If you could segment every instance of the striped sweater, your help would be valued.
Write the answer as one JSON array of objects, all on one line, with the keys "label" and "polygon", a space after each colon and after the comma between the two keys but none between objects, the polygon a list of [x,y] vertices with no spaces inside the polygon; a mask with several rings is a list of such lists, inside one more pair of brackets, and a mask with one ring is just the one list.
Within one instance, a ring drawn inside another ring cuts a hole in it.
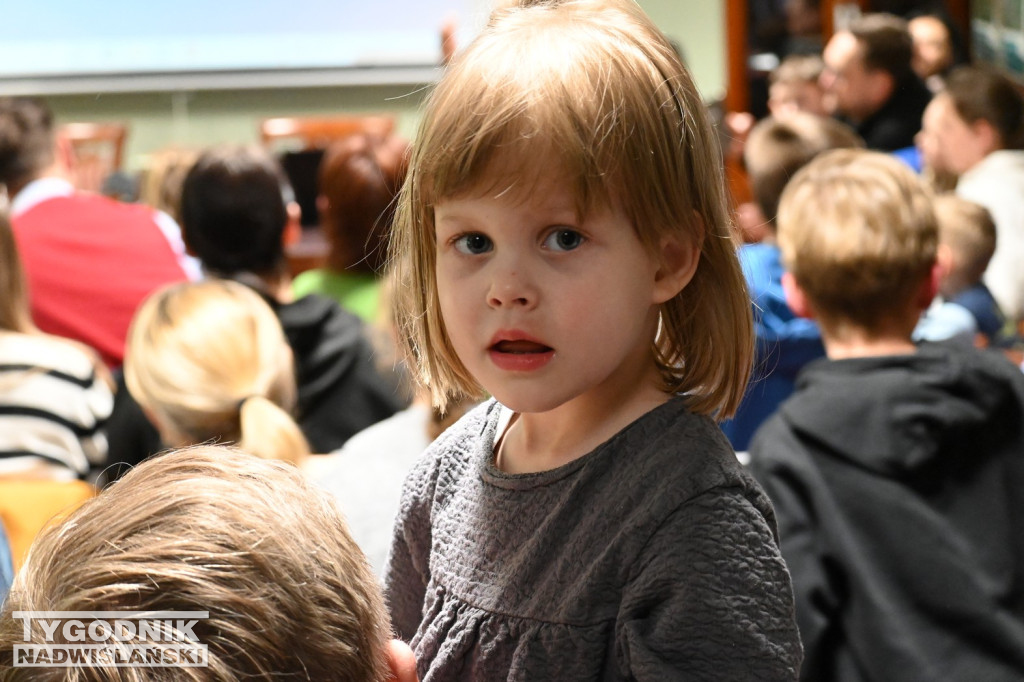
[{"label": "striped sweater", "polygon": [[0,336],[0,475],[29,475],[60,479],[85,477],[91,465],[101,464],[106,460],[107,442],[104,427],[112,409],[113,397],[110,386],[97,375],[94,361],[81,347],[55,337],[3,332]]}]

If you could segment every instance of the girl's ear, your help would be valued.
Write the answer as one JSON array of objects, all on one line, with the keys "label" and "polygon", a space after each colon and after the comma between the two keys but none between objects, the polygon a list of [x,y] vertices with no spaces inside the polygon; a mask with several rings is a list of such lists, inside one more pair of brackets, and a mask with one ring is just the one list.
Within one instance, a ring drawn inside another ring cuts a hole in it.
[{"label": "girl's ear", "polygon": [[675,234],[662,237],[659,243],[658,259],[659,267],[655,273],[654,286],[654,303],[658,304],[666,302],[676,296],[692,279],[699,263],[705,232],[704,220],[695,212],[692,234],[688,236]]},{"label": "girl's ear", "polygon": [[813,309],[804,292],[791,272],[784,272],[782,278],[782,286],[784,291],[786,302],[789,307],[796,316],[809,319],[814,319],[815,315]]}]

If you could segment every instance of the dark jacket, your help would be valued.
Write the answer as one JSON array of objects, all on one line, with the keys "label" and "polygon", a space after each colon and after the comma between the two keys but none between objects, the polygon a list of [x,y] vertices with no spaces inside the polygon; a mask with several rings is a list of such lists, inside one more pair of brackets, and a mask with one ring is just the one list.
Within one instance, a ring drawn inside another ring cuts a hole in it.
[{"label": "dark jacket", "polygon": [[268,300],[278,317],[294,354],[298,387],[298,421],[314,452],[325,453],[337,449],[350,437],[359,431],[390,416],[407,405],[408,399],[402,390],[397,370],[378,368],[374,350],[368,340],[362,321],[326,297],[310,294],[294,302],[283,304]]},{"label": "dark jacket", "polygon": [[896,85],[892,95],[880,109],[860,123],[852,124],[858,134],[863,138],[868,149],[883,151],[893,151],[914,146],[914,136],[921,130],[923,112],[933,95],[919,78],[914,77]]},{"label": "dark jacket", "polygon": [[1024,375],[1001,355],[928,343],[914,355],[817,361],[804,368],[794,394],[756,434],[750,449],[752,471],[768,492],[776,509],[783,553],[793,577],[799,626],[805,649],[803,680],[836,681],[922,680],[1007,682],[1024,680]]}]

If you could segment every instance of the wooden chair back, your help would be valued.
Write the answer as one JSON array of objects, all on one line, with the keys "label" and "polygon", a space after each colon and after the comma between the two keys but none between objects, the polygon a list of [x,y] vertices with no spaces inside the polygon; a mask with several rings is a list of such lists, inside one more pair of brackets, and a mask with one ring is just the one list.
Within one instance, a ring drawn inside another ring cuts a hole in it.
[{"label": "wooden chair back", "polygon": [[60,126],[59,134],[68,144],[73,157],[71,169],[75,186],[84,191],[100,192],[106,179],[113,173],[121,169],[128,130],[127,125],[116,123],[71,122]]}]

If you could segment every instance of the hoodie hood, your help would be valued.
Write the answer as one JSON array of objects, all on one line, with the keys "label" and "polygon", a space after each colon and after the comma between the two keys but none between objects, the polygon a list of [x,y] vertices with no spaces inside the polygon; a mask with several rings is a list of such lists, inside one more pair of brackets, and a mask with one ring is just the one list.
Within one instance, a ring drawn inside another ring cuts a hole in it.
[{"label": "hoodie hood", "polygon": [[945,451],[970,451],[994,429],[1020,429],[1023,375],[1000,354],[959,348],[948,344],[922,344],[914,355],[892,356],[815,361],[806,367],[798,379],[796,393],[780,410],[781,416],[798,434],[817,442],[833,454],[888,476],[899,476],[921,469]]},{"label": "hoodie hood", "polygon": [[360,320],[324,297],[309,295],[288,304],[276,304],[275,308],[294,353],[298,380],[300,413],[319,402],[351,371],[359,356],[359,347],[363,342],[362,324]]}]

